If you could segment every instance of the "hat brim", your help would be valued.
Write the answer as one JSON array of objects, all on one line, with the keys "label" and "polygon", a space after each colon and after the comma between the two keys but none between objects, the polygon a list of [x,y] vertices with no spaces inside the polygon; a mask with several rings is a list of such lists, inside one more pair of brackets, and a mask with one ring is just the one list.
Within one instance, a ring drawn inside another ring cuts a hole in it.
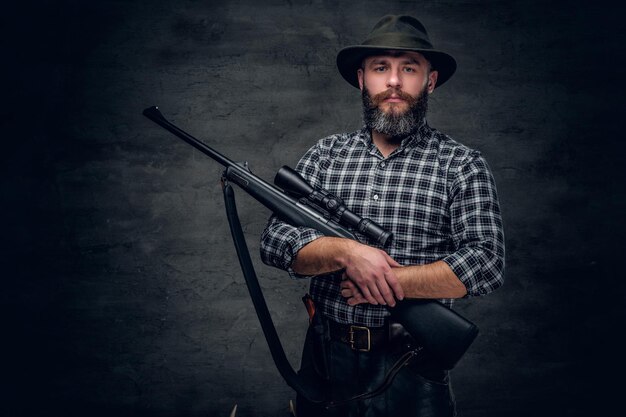
[{"label": "hat brim", "polygon": [[367,46],[358,45],[345,47],[337,54],[337,66],[340,73],[346,81],[355,87],[360,89],[359,85],[357,71],[361,66],[363,59],[369,56],[380,54],[381,52],[390,50],[409,51],[421,53],[425,58],[429,60],[434,70],[438,71],[438,78],[435,88],[439,87],[449,80],[456,70],[457,66],[456,61],[453,57],[444,52],[432,49],[407,48],[384,46]]}]

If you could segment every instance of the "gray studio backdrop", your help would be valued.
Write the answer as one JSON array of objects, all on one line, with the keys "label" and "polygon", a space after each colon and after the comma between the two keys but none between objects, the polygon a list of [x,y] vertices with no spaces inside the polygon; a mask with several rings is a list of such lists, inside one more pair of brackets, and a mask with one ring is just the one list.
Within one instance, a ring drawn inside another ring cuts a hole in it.
[{"label": "gray studio backdrop", "polygon": [[[295,398],[274,367],[239,268],[225,218],[218,165],[140,115],[144,108],[155,104],[172,121],[236,161],[248,161],[253,172],[269,181],[283,164],[292,165],[319,137],[361,127],[359,92],[341,79],[334,64],[338,49],[359,42],[382,14],[410,12],[424,21],[436,46],[456,56],[460,68],[454,78],[431,96],[429,124],[485,154],[495,175],[501,200],[507,243],[506,286],[485,298],[459,301],[457,309],[480,326],[480,336],[452,375],[460,417],[552,415],[567,416],[588,415],[590,406],[607,407],[605,398],[616,348],[604,334],[622,311],[623,285],[607,265],[621,252],[623,195],[612,190],[622,179],[611,157],[620,151],[613,83],[617,80],[615,22],[612,11],[585,3],[530,1],[182,1],[35,2],[2,19],[14,36],[3,39],[14,74],[8,79],[2,121],[7,140],[2,180],[7,242],[2,251],[8,275],[1,302],[8,308],[5,415],[82,415],[225,416],[236,403],[241,416],[287,416],[288,401]],[[238,192],[239,211],[270,309],[290,360],[297,368],[307,317],[300,300],[309,283],[290,280],[285,273],[260,265],[258,238],[270,213],[249,197]]]}]

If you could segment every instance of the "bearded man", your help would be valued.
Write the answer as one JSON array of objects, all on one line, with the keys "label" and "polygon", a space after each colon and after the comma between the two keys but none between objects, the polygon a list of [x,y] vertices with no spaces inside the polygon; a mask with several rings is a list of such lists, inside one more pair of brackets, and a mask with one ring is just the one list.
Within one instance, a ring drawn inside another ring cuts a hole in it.
[{"label": "bearded man", "polygon": [[[455,298],[485,295],[502,285],[504,265],[504,235],[494,180],[485,160],[478,151],[468,148],[429,126],[425,119],[429,95],[450,78],[457,68],[452,56],[433,48],[423,25],[415,17],[388,15],[379,20],[363,44],[341,49],[336,60],[341,76],[362,92],[364,127],[356,132],[332,135],[319,141],[302,158],[296,168],[313,187],[323,188],[340,197],[354,213],[372,219],[394,235],[392,244],[384,250],[364,236],[358,234],[360,241],[324,236],[314,229],[291,226],[272,216],[261,239],[261,256],[265,263],[287,270],[293,278],[311,277],[310,293],[325,329],[326,338],[322,347],[308,330],[299,374],[318,379],[333,400],[346,399],[379,386],[399,356],[417,346],[412,337],[389,318],[389,309],[404,298],[439,299],[450,308]],[[456,412],[448,374],[425,351],[418,359],[403,367],[384,394],[367,400],[351,402],[325,409],[298,397],[297,416],[453,416]]]}]

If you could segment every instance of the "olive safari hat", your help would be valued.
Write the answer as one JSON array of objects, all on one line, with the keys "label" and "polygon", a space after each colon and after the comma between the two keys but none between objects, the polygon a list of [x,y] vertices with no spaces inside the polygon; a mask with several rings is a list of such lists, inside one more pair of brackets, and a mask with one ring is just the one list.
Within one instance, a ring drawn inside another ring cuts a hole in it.
[{"label": "olive safari hat", "polygon": [[438,71],[437,87],[446,82],[453,74],[457,67],[455,59],[449,54],[435,49],[430,41],[426,30],[420,21],[409,15],[386,15],[378,21],[364,41],[359,45],[348,46],[339,51],[337,58],[337,64],[339,71],[345,80],[355,87],[359,88],[357,72],[364,58],[368,56],[375,55],[387,50],[410,51],[419,52],[430,61],[433,69]]}]

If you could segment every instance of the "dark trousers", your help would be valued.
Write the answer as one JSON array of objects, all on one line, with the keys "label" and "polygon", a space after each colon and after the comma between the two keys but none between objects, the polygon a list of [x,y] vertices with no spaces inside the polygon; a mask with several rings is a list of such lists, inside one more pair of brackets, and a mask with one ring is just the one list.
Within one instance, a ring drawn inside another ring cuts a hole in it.
[{"label": "dark trousers", "polygon": [[[391,386],[382,394],[374,398],[328,408],[310,403],[299,395],[297,399],[297,417],[370,417],[395,416],[418,417],[452,417],[456,415],[454,401],[447,372],[433,368],[426,355],[421,355],[398,373]],[[308,329],[299,374],[310,380],[317,379],[330,398],[340,400],[377,388],[382,382],[388,371],[402,354],[402,347],[392,341],[387,348],[366,352],[355,351],[347,344],[337,340],[326,340],[326,350],[329,367],[329,379],[323,379],[319,374],[321,359],[319,355],[320,349],[316,348],[312,328]]]}]

